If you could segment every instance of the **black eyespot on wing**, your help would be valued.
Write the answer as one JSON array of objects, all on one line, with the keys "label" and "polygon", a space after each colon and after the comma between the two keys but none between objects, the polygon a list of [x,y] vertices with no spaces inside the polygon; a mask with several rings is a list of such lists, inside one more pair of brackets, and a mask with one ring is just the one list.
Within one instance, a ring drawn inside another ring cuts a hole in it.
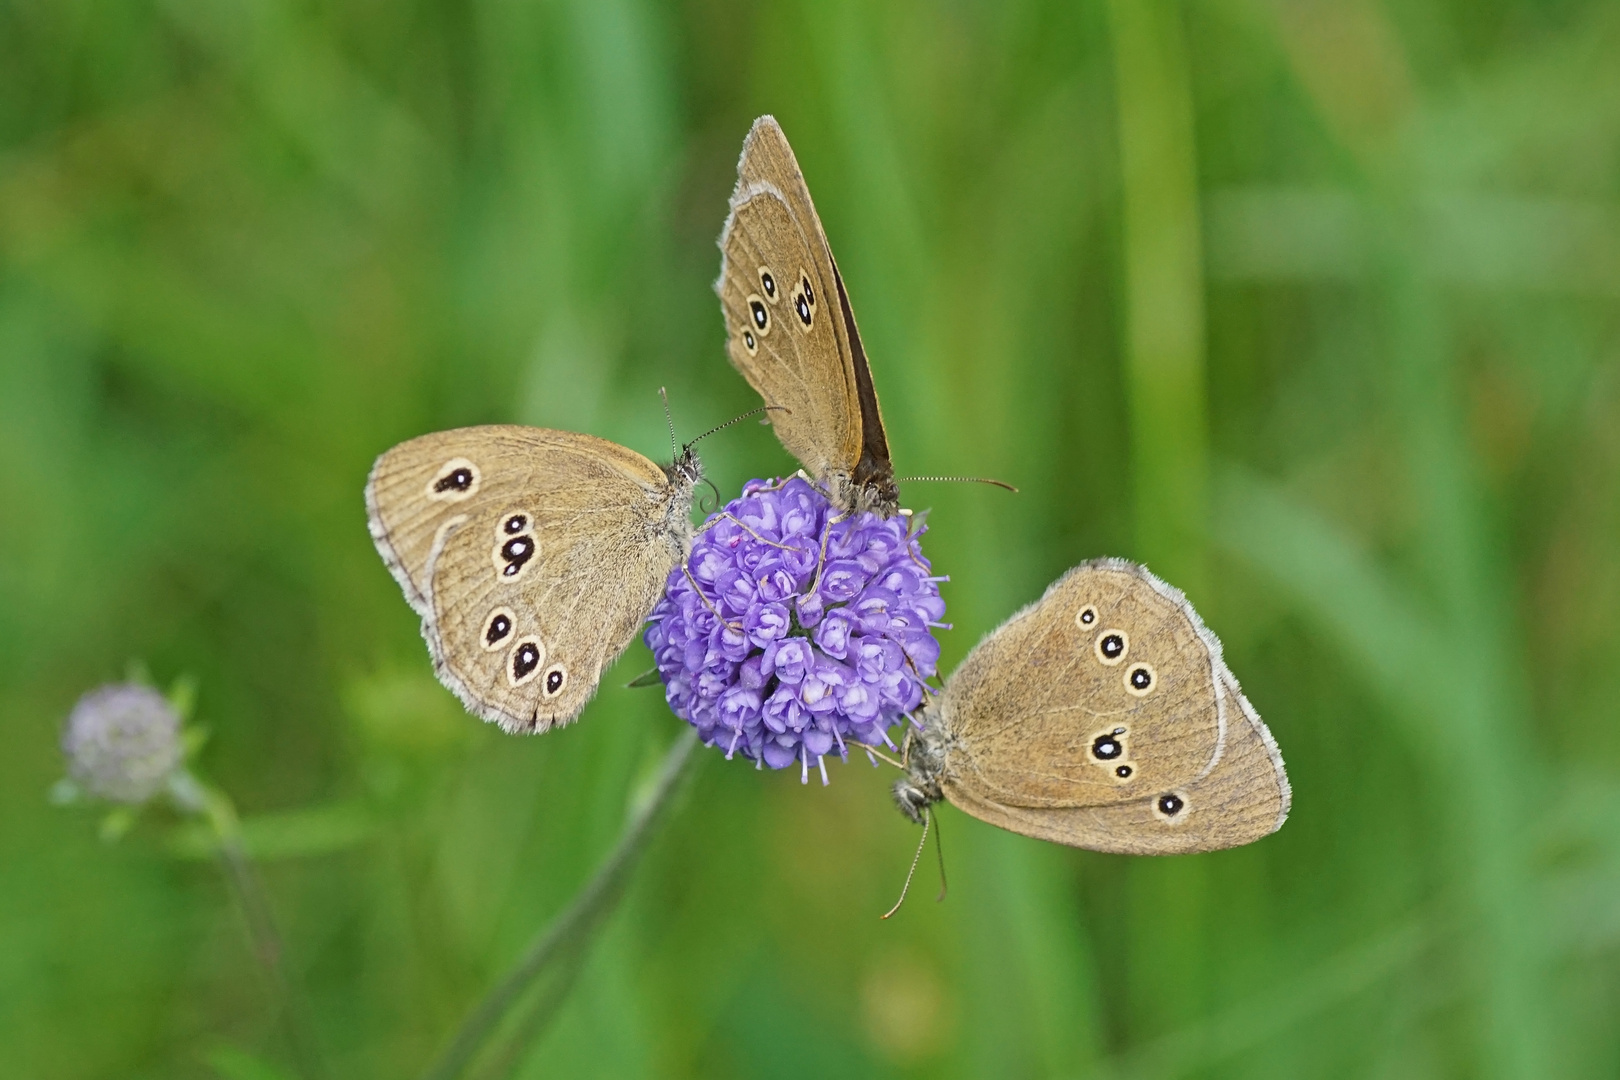
[{"label": "black eyespot on wing", "polygon": [[444,462],[423,490],[426,497],[432,502],[461,502],[475,495],[480,486],[481,474],[477,465],[465,457],[456,457]]},{"label": "black eyespot on wing", "polygon": [[537,643],[525,641],[513,651],[511,663],[512,677],[514,684],[520,684],[529,678],[541,662],[543,655]]},{"label": "black eyespot on wing", "polygon": [[1156,805],[1160,813],[1167,817],[1174,817],[1181,812],[1185,804],[1181,798],[1172,792],[1161,795],[1157,800]]},{"label": "black eyespot on wing", "polygon": [[816,299],[815,294],[807,274],[801,273],[801,290],[805,300],[809,307],[813,309],[816,304]]},{"label": "black eyespot on wing", "polygon": [[1080,608],[1076,615],[1076,624],[1085,630],[1091,627],[1098,621],[1098,613],[1096,607],[1091,604],[1087,604]]},{"label": "black eyespot on wing", "polygon": [[455,491],[466,491],[473,484],[473,473],[470,468],[464,466],[454,469],[438,479],[434,485],[434,490],[438,492]]},{"label": "black eyespot on wing", "polygon": [[1109,629],[1102,632],[1095,640],[1094,651],[1097,658],[1101,663],[1111,666],[1120,663],[1128,652],[1129,646],[1128,636],[1123,630]]},{"label": "black eyespot on wing", "polygon": [[511,536],[526,530],[528,524],[528,519],[526,515],[519,513],[515,513],[506,518],[503,524],[504,531]]},{"label": "black eyespot on wing", "polygon": [[1143,697],[1149,694],[1156,685],[1156,673],[1152,665],[1140,662],[1131,666],[1125,677],[1125,686],[1128,692],[1134,696]]},{"label": "black eyespot on wing", "polygon": [[484,636],[486,646],[493,646],[502,641],[511,634],[513,627],[512,618],[503,610],[498,610],[492,616],[487,623]]},{"label": "black eyespot on wing", "polygon": [[769,313],[762,300],[756,297],[749,297],[748,304],[750,315],[755,327],[762,333],[768,330],[770,321]]},{"label": "black eyespot on wing", "polygon": [[1115,769],[1115,775],[1120,778],[1127,778],[1132,775],[1133,771],[1131,766],[1122,764]]},{"label": "black eyespot on wing", "polygon": [[1094,741],[1091,748],[1093,756],[1099,760],[1111,760],[1119,758],[1124,752],[1123,744],[1112,734],[1104,734],[1097,737]]},{"label": "black eyespot on wing", "polygon": [[752,355],[756,353],[758,345],[757,340],[751,330],[744,329],[742,333],[742,337],[748,352]]},{"label": "black eyespot on wing", "polygon": [[805,293],[800,293],[795,297],[794,308],[802,324],[806,327],[812,326],[812,307]]},{"label": "black eyespot on wing", "polygon": [[767,268],[761,267],[759,273],[762,288],[766,298],[774,302],[777,298],[777,286],[774,277]]},{"label": "black eyespot on wing", "polygon": [[525,533],[506,540],[497,550],[497,558],[505,563],[500,568],[501,576],[508,578],[515,578],[519,576],[528,562],[533,558],[539,548],[532,534]]},{"label": "black eyespot on wing", "polygon": [[564,665],[555,664],[545,673],[543,690],[545,698],[552,698],[561,693],[567,683],[567,671]]}]

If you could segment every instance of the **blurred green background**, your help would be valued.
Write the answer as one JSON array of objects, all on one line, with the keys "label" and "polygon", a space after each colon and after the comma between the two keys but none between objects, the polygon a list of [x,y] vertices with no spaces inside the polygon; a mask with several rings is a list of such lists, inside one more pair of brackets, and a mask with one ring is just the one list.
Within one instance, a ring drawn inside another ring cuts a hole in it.
[{"label": "blurred green background", "polygon": [[[655,691],[622,689],[649,661],[636,645],[576,728],[518,739],[469,718],[433,680],[415,620],[367,540],[361,489],[372,458],[398,440],[453,425],[512,420],[592,432],[665,458],[661,384],[685,438],[757,403],[724,358],[714,246],[749,121],[772,111],[794,141],[859,313],[900,472],[993,474],[1023,489],[908,485],[906,503],[933,509],[926,551],[951,579],[943,669],[1073,562],[1104,553],[1139,558],[1189,591],[1281,744],[1295,788],[1295,812],[1281,833],[1243,850],[1149,861],[1070,851],[942,813],[951,895],[938,905],[928,862],[910,904],[884,924],[917,836],[886,795],[893,774],[852,762],[824,790],[708,752],[560,1014],[520,1063],[526,1077],[1615,1076],[1620,1070],[1620,9],[1612,0],[1102,0],[658,4],[639,0],[7,0],[0,4],[0,1070],[7,1078],[290,1076],[272,1004],[221,876],[173,814],[152,810],[120,844],[98,841],[95,814],[49,806],[59,724],[78,694],[143,659],[160,682],[195,675],[209,739],[197,766],[239,803],[334,1076],[411,1076],[613,842],[630,800],[679,728]],[[793,467],[767,428],[745,423],[702,444],[720,492]]]}]

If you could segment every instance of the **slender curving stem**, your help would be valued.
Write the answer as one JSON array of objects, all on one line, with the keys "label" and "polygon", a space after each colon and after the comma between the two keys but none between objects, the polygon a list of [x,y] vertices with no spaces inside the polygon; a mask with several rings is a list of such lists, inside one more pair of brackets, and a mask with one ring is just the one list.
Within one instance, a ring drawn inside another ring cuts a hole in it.
[{"label": "slender curving stem", "polygon": [[217,853],[247,927],[253,950],[275,996],[281,1025],[299,1074],[306,1080],[324,1080],[327,1074],[303,997],[286,972],[283,962],[284,946],[267,896],[244,842],[239,818],[229,797],[182,770],[170,783],[170,795],[183,811],[199,815],[209,823],[217,846]]},{"label": "slender curving stem", "polygon": [[661,819],[688,768],[698,741],[696,730],[689,728],[672,744],[661,766],[652,794],[628,821],[616,845],[562,913],[534,939],[519,959],[461,1024],[447,1049],[423,1076],[423,1080],[453,1080],[462,1073],[519,998],[558,958],[581,953],[609,914],[616,908],[630,874],[644,849],[653,826]]}]

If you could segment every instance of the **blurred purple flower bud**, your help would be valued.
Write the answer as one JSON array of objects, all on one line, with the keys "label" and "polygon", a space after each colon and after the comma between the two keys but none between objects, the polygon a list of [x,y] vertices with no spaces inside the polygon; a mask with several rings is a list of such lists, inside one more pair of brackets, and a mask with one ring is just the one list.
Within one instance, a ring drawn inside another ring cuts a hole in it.
[{"label": "blurred purple flower bud", "polygon": [[133,684],[113,684],[93,690],[79,699],[66,722],[61,741],[70,778],[90,795],[115,802],[140,804],[157,795],[183,760],[179,716],[164,695],[149,687]]}]

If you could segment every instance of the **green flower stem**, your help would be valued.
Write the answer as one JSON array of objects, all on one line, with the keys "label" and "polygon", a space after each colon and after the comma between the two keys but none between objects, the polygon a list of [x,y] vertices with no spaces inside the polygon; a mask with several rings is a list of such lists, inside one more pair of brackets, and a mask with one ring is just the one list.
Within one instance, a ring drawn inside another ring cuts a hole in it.
[{"label": "green flower stem", "polygon": [[[617,906],[629,877],[655,825],[667,809],[684,775],[688,772],[698,740],[696,730],[690,728],[676,739],[667,753],[650,796],[632,813],[618,842],[566,909],[535,938],[512,968],[467,1017],[438,1061],[424,1075],[424,1080],[453,1080],[462,1073],[516,1002],[557,960],[581,959],[600,926]],[[500,1057],[505,1062],[515,1061],[525,1044],[537,1036],[565,997],[568,979],[566,975],[563,985],[545,996],[526,1016],[519,1032]],[[579,967],[577,962],[569,967],[569,975]]]},{"label": "green flower stem", "polygon": [[216,839],[220,861],[247,926],[254,955],[268,979],[278,1007],[281,1026],[298,1072],[307,1080],[323,1080],[328,1075],[321,1057],[313,1027],[302,998],[287,975],[283,963],[284,948],[266,893],[244,843],[239,818],[228,796],[208,786],[183,771],[170,784],[171,795],[182,810],[202,816],[209,824]]}]

